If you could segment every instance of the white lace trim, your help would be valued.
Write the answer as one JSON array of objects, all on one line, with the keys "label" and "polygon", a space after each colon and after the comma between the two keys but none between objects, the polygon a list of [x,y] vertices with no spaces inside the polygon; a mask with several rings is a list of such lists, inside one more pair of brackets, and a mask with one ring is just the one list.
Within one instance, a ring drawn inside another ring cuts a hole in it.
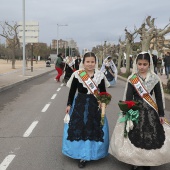
[{"label": "white lace trim", "polygon": [[[103,78],[105,80],[105,84],[107,88],[110,84],[107,83],[105,79],[106,79],[103,73],[96,69],[95,72],[94,77],[92,79],[96,85],[97,87],[101,82]],[[89,91],[88,92],[87,94],[90,94],[90,92],[86,85],[85,84],[80,77],[78,73],[80,71],[78,70],[74,72],[71,77],[67,83],[67,87],[69,87],[70,88],[74,77],[78,79],[78,80],[83,86],[85,88]]]}]

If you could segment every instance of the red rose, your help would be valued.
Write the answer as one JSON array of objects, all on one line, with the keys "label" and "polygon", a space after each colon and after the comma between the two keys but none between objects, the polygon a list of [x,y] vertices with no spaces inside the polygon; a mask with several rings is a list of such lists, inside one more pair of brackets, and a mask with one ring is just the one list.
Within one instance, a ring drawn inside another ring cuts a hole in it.
[{"label": "red rose", "polygon": [[135,104],[135,102],[133,101],[125,101],[125,102],[128,106],[129,109],[133,107]]}]

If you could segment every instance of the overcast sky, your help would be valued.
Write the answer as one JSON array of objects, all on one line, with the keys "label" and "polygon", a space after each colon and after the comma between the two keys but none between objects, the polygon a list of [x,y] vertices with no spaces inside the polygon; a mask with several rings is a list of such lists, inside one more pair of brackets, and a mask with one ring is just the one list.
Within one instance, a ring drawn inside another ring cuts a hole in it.
[{"label": "overcast sky", "polygon": [[[117,44],[120,36],[124,40],[125,35],[124,28],[127,27],[127,30],[133,32],[135,25],[138,29],[144,21],[147,16],[150,15],[155,19],[156,17],[155,24],[158,28],[162,28],[169,23],[170,15],[170,0],[25,0],[25,17],[26,21],[39,21],[39,41],[46,43],[50,45],[53,39],[57,39],[57,24],[63,25],[67,24],[68,26],[59,27],[59,38],[66,40],[74,39],[81,52],[83,48],[88,48],[90,51],[92,47],[100,44],[104,44],[104,41]],[[23,21],[23,0],[0,0],[0,21]],[[2,38],[0,37],[2,42]]]}]

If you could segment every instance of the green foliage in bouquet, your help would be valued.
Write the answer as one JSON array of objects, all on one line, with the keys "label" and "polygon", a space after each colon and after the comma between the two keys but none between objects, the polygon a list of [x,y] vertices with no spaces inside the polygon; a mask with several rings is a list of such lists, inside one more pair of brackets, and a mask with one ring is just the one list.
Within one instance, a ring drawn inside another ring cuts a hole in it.
[{"label": "green foliage in bouquet", "polygon": [[139,102],[133,101],[121,101],[121,99],[118,103],[118,105],[121,111],[126,112],[130,110],[131,109],[135,111],[135,110],[139,110],[140,106],[139,108]]},{"label": "green foliage in bouquet", "polygon": [[123,115],[125,115],[119,119],[119,121],[120,123],[125,122],[124,135],[124,137],[127,137],[129,130],[132,130],[133,129],[133,125],[134,121],[136,123],[138,123],[139,115],[139,111],[138,111],[140,107],[139,106],[139,102],[133,101],[119,101],[118,104],[121,111],[123,111]]},{"label": "green foliage in bouquet", "polygon": [[96,97],[97,99],[100,103],[105,103],[107,106],[110,102],[112,97],[109,93],[105,92],[102,92],[98,94],[97,95]]}]

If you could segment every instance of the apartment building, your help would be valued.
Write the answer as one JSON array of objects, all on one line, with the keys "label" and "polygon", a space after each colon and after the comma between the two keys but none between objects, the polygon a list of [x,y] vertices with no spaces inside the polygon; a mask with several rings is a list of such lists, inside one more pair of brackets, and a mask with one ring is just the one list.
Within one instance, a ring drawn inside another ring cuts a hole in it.
[{"label": "apartment building", "polygon": [[[59,41],[58,39],[58,49],[65,48],[69,47],[68,46],[68,42],[64,40],[60,39]],[[51,48],[53,49],[57,49],[57,40],[53,39],[52,41]]]},{"label": "apartment building", "polygon": [[[67,41],[60,39],[58,41],[58,49],[67,48],[67,47],[72,48],[79,49],[77,47],[77,43],[72,39],[68,41]],[[57,40],[53,39],[52,42],[51,48],[53,49],[57,49]]]},{"label": "apartment building", "polygon": [[[26,44],[31,43],[38,43],[39,41],[39,23],[35,21],[27,21],[29,22],[25,22],[25,42]],[[19,40],[21,44],[22,47],[23,41],[23,22],[17,22],[19,23],[17,24],[22,26],[18,27],[19,33]]]}]

